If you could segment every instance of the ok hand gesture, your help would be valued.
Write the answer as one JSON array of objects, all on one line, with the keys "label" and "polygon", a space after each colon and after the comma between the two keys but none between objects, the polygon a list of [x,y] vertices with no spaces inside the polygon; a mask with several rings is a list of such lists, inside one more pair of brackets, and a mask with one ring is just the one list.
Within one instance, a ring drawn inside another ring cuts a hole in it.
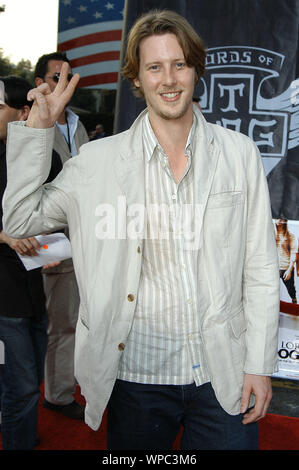
[{"label": "ok hand gesture", "polygon": [[61,69],[59,81],[53,92],[51,92],[49,85],[44,83],[36,88],[30,90],[27,97],[29,101],[34,101],[33,105],[29,114],[26,125],[29,127],[38,128],[48,128],[53,127],[59,116],[70,100],[80,79],[79,75],[76,73],[68,83],[69,66],[67,62],[64,62]]}]

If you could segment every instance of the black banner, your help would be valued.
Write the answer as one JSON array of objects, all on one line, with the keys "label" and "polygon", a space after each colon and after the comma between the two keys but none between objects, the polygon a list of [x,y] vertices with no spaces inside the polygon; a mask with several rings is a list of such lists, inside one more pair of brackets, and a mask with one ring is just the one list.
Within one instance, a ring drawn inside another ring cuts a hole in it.
[{"label": "black banner", "polygon": [[[299,73],[298,46],[299,0],[126,0],[125,17],[121,60],[123,61],[127,33],[138,16],[154,8],[174,10],[183,15],[190,23],[202,38],[207,49],[206,70],[195,91],[200,100],[202,111],[208,121],[242,132],[252,138],[260,149],[267,175],[274,218],[299,219]],[[130,84],[120,78],[116,107],[115,132],[119,132],[128,128],[145,105],[143,101],[136,99],[130,89]]]}]

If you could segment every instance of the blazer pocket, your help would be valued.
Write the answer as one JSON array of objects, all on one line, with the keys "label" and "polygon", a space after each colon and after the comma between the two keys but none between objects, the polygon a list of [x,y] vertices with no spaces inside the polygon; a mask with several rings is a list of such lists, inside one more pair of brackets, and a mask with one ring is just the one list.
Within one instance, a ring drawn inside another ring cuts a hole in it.
[{"label": "blazer pocket", "polygon": [[207,208],[210,209],[214,209],[227,207],[231,207],[240,204],[242,204],[244,201],[243,191],[228,191],[226,192],[218,193],[214,194],[210,194],[209,199],[208,197]]}]

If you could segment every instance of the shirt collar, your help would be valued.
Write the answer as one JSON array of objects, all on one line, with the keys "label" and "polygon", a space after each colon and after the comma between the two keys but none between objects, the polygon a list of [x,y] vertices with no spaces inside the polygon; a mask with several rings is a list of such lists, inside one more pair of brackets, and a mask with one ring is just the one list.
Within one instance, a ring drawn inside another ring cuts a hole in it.
[{"label": "shirt collar", "polygon": [[[68,123],[70,127],[70,128],[74,128],[76,129],[79,118],[68,106],[66,109],[66,115]],[[58,121],[57,124],[58,125],[59,125]]]},{"label": "shirt collar", "polygon": [[[156,148],[158,148],[163,154],[163,150],[158,141],[155,135],[149,120],[149,116],[147,112],[144,118],[144,125],[143,127],[144,131],[143,135],[145,146],[145,153],[146,159],[149,163],[153,155]],[[197,126],[197,118],[194,112],[193,115],[193,123],[188,136],[187,143],[185,149],[186,153],[193,152],[195,131]]]}]

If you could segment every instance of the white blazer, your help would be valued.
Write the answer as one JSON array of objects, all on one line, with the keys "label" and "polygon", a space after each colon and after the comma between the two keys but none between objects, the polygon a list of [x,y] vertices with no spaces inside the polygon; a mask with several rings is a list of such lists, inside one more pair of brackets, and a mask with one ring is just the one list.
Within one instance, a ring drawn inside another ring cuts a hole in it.
[{"label": "white blazer", "polygon": [[[65,163],[62,171],[52,183],[42,186],[50,167],[54,129],[40,130],[28,128],[20,123],[12,123],[9,127],[7,151],[8,169],[8,183],[4,198],[4,230],[9,236],[22,238],[59,229],[68,224],[81,303],[76,333],[75,362],[75,374],[87,403],[85,417],[87,424],[94,430],[98,429],[117,376],[118,364],[132,324],[138,290],[142,258],[142,238],[130,239],[123,236],[130,218],[121,211],[124,200],[126,206],[145,203],[144,167],[142,141],[142,122],[145,110],[128,131],[83,145],[79,155]],[[201,275],[200,303],[201,334],[209,375],[218,400],[229,414],[239,414],[244,373],[270,375],[277,370],[277,340],[279,313],[279,277],[277,254],[266,179],[258,150],[249,138],[239,133],[206,122],[201,113],[194,108],[200,126],[196,134],[194,162],[195,203],[201,205],[199,262]],[[98,234],[99,215],[104,207],[115,212],[117,229],[123,238],[100,240]]]}]

